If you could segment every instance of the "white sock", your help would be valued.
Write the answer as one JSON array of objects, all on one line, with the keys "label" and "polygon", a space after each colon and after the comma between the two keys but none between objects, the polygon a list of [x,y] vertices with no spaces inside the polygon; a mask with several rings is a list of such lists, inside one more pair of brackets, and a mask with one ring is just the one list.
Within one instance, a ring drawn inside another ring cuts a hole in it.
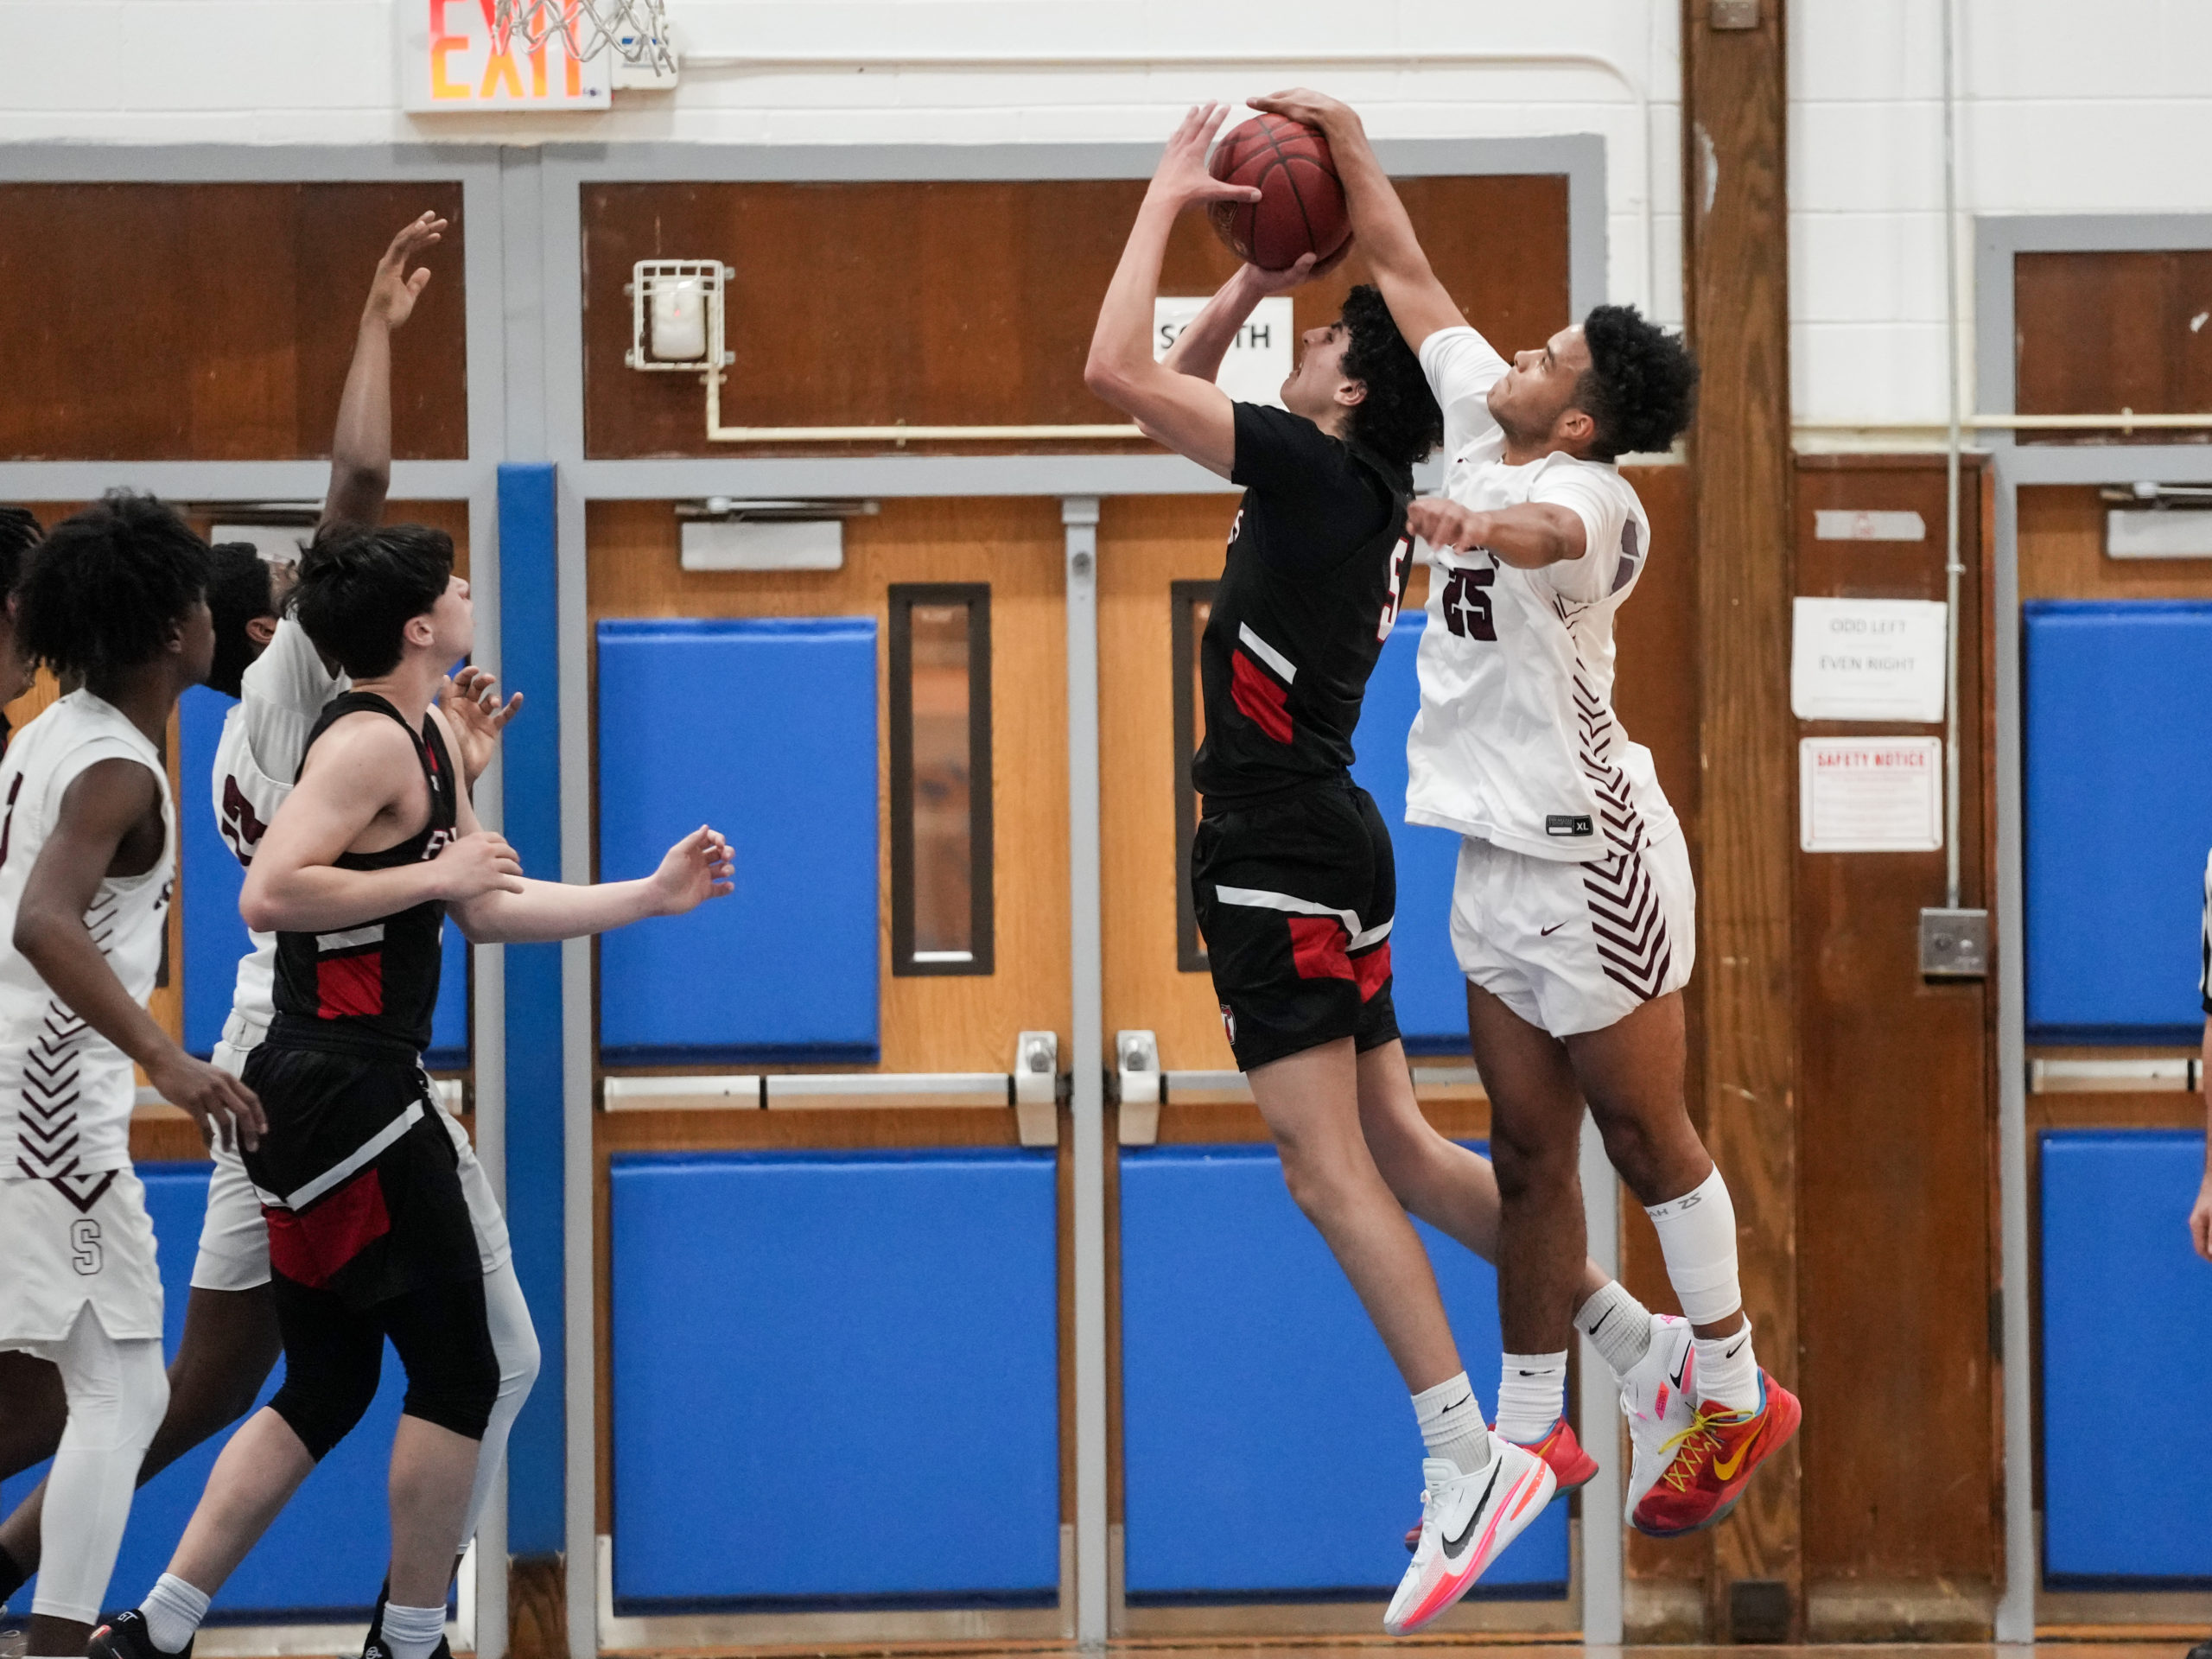
[{"label": "white sock", "polygon": [[1576,1327],[1591,1340],[1617,1376],[1624,1378],[1643,1361],[1649,1350],[1651,1325],[1649,1312],[1616,1280],[1591,1296],[1573,1317]]},{"label": "white sock", "polygon": [[139,1608],[147,1623],[148,1636],[156,1648],[166,1653],[180,1653],[193,1639],[208,1610],[210,1596],[174,1574],[162,1573]]},{"label": "white sock", "polygon": [[1487,1465],[1491,1456],[1488,1430],[1467,1375],[1463,1371],[1446,1382],[1412,1395],[1412,1402],[1428,1456],[1450,1460],[1464,1475]]},{"label": "white sock", "polygon": [[1758,1370],[1753,1351],[1751,1323],[1747,1320],[1741,1329],[1727,1336],[1709,1338],[1694,1338],[1696,1392],[1700,1402],[1719,1405],[1730,1410],[1752,1411],[1759,1405]]},{"label": "white sock", "polygon": [[1656,1230],[1669,1277],[1684,1315],[1694,1325],[1716,1324],[1732,1316],[1741,1307],[1735,1217],[1728,1190],[1717,1167],[1697,1188],[1672,1200],[1646,1208]]},{"label": "white sock", "polygon": [[444,1636],[447,1613],[444,1605],[429,1607],[411,1607],[386,1603],[382,1630],[382,1644],[392,1659],[427,1659]]},{"label": "white sock", "polygon": [[1503,1355],[1496,1429],[1503,1438],[1525,1446],[1541,1442],[1564,1414],[1567,1353],[1563,1351],[1540,1355]]}]

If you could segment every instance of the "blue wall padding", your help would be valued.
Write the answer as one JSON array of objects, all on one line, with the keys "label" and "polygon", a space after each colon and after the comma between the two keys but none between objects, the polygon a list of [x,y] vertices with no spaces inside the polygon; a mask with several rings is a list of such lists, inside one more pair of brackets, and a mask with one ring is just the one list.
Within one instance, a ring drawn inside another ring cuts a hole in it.
[{"label": "blue wall padding", "polygon": [[[387,1348],[378,1395],[359,1427],[323,1460],[261,1541],[213,1599],[214,1614],[231,1622],[304,1622],[366,1616],[389,1563],[387,1470],[404,1385],[401,1365]],[[177,1461],[137,1493],[105,1605],[111,1612],[136,1605],[165,1569],[228,1434],[226,1431]],[[157,1241],[164,1299],[164,1341],[172,1359],[180,1341],[208,1186],[209,1166],[202,1162],[139,1165]],[[10,1510],[47,1472],[44,1463],[0,1484],[0,1504]],[[16,1611],[29,1611],[35,1592],[27,1587],[10,1599]],[[259,1401],[264,1404],[283,1377],[281,1358]]]},{"label": "blue wall padding", "polygon": [[878,817],[876,623],[860,617],[781,620],[607,620],[598,624],[598,817],[601,879],[647,875],[676,839],[706,822],[727,835],[736,854],[736,893],[683,918],[653,919],[606,936],[601,948],[601,1043],[609,1064],[701,1059],[876,1059],[879,1042]]},{"label": "blue wall padding", "polygon": [[[2212,1528],[2205,1524],[2205,1495],[2212,1482],[2212,1414],[2204,1409],[2206,1376],[2212,1374],[2212,1269],[2195,1255],[2185,1223],[2204,1170],[2205,1137],[2191,1131],[2046,1131],[2041,1137],[2042,1402],[2045,1573],[2054,1581],[2186,1579],[2212,1584]],[[2155,1450],[2137,1457],[2112,1455],[2113,1425],[2143,1425]]]},{"label": "blue wall padding", "polygon": [[1373,797],[1390,833],[1395,856],[1398,908],[1391,938],[1394,973],[1393,998],[1403,1044],[1411,1052],[1465,1052],[1468,1045],[1465,988],[1450,942],[1448,919],[1459,837],[1449,830],[1404,822],[1408,776],[1406,739],[1420,705],[1414,661],[1426,617],[1417,610],[1400,617],[1369,681],[1361,721],[1356,731],[1354,778]]},{"label": "blue wall padding", "polygon": [[[1388,1596],[1405,1568],[1402,1534],[1418,1516],[1422,1447],[1403,1382],[1325,1243],[1288,1197],[1274,1149],[1263,1146],[1179,1146],[1123,1152],[1121,1163],[1122,1308],[1127,1587],[1132,1595],[1190,1596],[1344,1591]],[[1494,1411],[1500,1348],[1494,1270],[1452,1242],[1421,1227],[1462,1357],[1486,1410]],[[1490,1570],[1478,1591],[1563,1596],[1569,1574],[1566,1503],[1555,1501]]]},{"label": "blue wall padding", "polygon": [[[205,687],[190,688],[180,701],[181,789],[176,804],[182,865],[184,1046],[189,1052],[205,1058],[219,1039],[232,1007],[237,964],[251,946],[238,908],[245,870],[219,832],[213,805],[211,780],[223,724],[235,701]],[[468,1063],[468,950],[457,925],[448,924],[443,963],[428,1062],[433,1069],[456,1069]]]},{"label": "blue wall padding", "polygon": [[2212,602],[2037,601],[2024,605],[2026,999],[2031,1038],[2195,1041],[2203,1019],[2197,990],[2202,878],[2212,828]]},{"label": "blue wall padding", "polygon": [[614,1588],[619,1605],[643,1608],[863,1598],[1051,1599],[1058,1590],[1060,1520],[1055,1163],[1050,1153],[965,1151],[871,1154],[644,1155],[615,1158],[611,1174]]}]

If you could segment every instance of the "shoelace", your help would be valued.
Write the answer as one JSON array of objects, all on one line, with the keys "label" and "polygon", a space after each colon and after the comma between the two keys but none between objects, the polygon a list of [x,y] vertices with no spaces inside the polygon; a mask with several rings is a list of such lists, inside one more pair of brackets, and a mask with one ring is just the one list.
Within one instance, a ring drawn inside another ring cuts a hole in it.
[{"label": "shoelace", "polygon": [[[1709,1454],[1721,1450],[1724,1443],[1713,1431],[1716,1427],[1744,1421],[1750,1414],[1738,1410],[1708,1411],[1701,1406],[1694,1413],[1691,1425],[1663,1444],[1660,1452],[1669,1459],[1663,1478],[1677,1491],[1685,1489],[1699,1467],[1698,1453]],[[1678,1448],[1687,1455],[1676,1457]]]}]

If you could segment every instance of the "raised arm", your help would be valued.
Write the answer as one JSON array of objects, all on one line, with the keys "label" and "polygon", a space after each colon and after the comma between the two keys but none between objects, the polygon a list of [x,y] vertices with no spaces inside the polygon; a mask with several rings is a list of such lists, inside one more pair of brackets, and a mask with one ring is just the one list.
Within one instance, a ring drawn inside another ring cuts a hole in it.
[{"label": "raised arm", "polygon": [[[1270,272],[1247,263],[1242,264],[1185,328],[1161,359],[1161,365],[1171,371],[1211,383],[1217,380],[1223,362],[1236,337],[1262,299],[1292,289],[1323,270],[1309,252],[1287,270]],[[1329,261],[1329,269],[1339,263],[1351,245],[1348,243]]]},{"label": "raised arm", "polygon": [[1319,92],[1300,88],[1249,100],[1254,108],[1290,118],[1319,129],[1326,138],[1344,192],[1354,235],[1407,344],[1417,353],[1427,338],[1441,329],[1464,325],[1465,319],[1431,268],[1403,207],[1369,143],[1360,118],[1350,106]]},{"label": "raised arm", "polygon": [[399,780],[416,775],[417,763],[409,736],[397,724],[378,715],[339,721],[311,750],[299,782],[280,807],[253,855],[239,906],[247,926],[258,931],[325,931],[355,926],[432,899],[459,906],[494,887],[521,888],[520,864],[505,839],[478,829],[465,793],[460,797],[463,833],[431,860],[373,871],[340,869],[334,862],[383,815],[403,810]]},{"label": "raised arm", "polygon": [[[685,913],[712,897],[726,896],[734,890],[734,865],[727,841],[704,824],[672,846],[652,876],[630,880],[586,885],[522,879],[453,906],[454,918],[473,944],[547,942],[604,932],[649,917]],[[480,834],[471,802],[461,798],[459,828],[466,834]]]},{"label": "raised arm", "polygon": [[410,318],[415,302],[433,274],[427,266],[410,273],[406,267],[439,242],[447,222],[427,212],[398,232],[378,264],[359,324],[354,352],[343,390],[333,446],[331,480],[321,522],[346,521],[374,526],[381,519],[391,473],[391,335]]},{"label": "raised arm", "polygon": [[1229,111],[1225,104],[1193,107],[1172,137],[1143,201],[1101,309],[1085,372],[1085,384],[1096,396],[1134,417],[1149,435],[1224,477],[1230,476],[1236,455],[1233,404],[1212,382],[1154,360],[1152,351],[1153,313],[1165,251],[1175,221],[1187,207],[1209,200],[1256,200],[1258,190],[1216,181],[1206,170],[1206,150]]},{"label": "raised arm", "polygon": [[1409,505],[1407,523],[1433,549],[1485,548],[1501,563],[1523,569],[1533,569],[1580,559],[1587,550],[1588,530],[1581,516],[1571,508],[1550,503],[1532,502],[1490,512],[1474,511],[1446,499],[1423,497]]},{"label": "raised arm", "polygon": [[231,1076],[185,1053],[121,984],[84,921],[126,835],[154,810],[159,801],[159,783],[145,765],[121,758],[93,762],[72,782],[63,794],[55,826],[27,877],[17,912],[12,943],[61,1001],[142,1068],[162,1098],[191,1114],[206,1137],[235,1137],[252,1147],[266,1125],[254,1093]]}]

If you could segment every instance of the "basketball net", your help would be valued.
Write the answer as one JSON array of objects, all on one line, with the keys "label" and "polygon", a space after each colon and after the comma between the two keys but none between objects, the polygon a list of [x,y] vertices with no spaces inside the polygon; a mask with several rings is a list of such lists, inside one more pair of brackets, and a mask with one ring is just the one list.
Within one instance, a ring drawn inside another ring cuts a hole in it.
[{"label": "basketball net", "polygon": [[493,35],[525,51],[535,51],[557,37],[572,60],[586,63],[602,52],[610,52],[618,62],[635,66],[657,75],[674,76],[677,66],[670,39],[664,0],[496,0]]}]

